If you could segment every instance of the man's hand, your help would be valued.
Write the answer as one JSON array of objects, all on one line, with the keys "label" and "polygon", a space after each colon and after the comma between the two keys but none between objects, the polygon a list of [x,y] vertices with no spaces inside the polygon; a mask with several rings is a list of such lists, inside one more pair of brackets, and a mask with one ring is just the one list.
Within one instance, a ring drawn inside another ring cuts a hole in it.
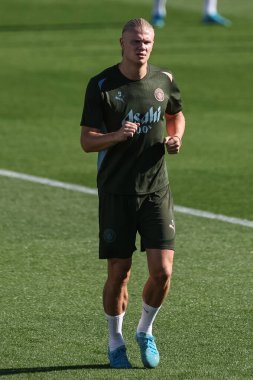
[{"label": "man's hand", "polygon": [[170,154],[178,154],[181,146],[181,138],[180,140],[179,136],[167,136],[164,140],[164,144],[166,145],[167,151]]},{"label": "man's hand", "polygon": [[140,124],[141,123],[135,123],[127,121],[126,121],[118,131],[118,135],[119,141],[124,141],[133,137],[137,130]]},{"label": "man's hand", "polygon": [[81,145],[84,151],[88,153],[89,152],[98,152],[102,150],[108,149],[116,144],[127,140],[132,138],[136,132],[140,124],[141,123],[134,123],[126,121],[118,131],[107,133],[102,133],[99,129],[93,128],[86,126],[82,126],[81,137]]}]

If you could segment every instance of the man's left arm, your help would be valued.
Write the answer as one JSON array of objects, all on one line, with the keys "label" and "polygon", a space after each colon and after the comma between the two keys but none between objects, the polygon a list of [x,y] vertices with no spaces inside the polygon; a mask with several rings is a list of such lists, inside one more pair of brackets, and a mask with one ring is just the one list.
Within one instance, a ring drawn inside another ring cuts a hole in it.
[{"label": "man's left arm", "polygon": [[185,118],[182,111],[172,115],[166,113],[165,115],[166,119],[166,123],[167,137],[165,137],[164,142],[166,146],[167,150],[169,154],[175,154],[179,153],[180,148],[182,144],[182,139],[184,134],[185,128]]}]

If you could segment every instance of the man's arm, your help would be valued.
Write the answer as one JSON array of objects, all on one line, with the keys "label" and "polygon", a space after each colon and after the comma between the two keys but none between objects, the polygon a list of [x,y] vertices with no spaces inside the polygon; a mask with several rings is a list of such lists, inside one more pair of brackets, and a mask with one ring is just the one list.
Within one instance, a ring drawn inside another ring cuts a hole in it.
[{"label": "man's arm", "polygon": [[85,152],[97,152],[108,148],[120,142],[125,141],[129,138],[132,138],[136,132],[139,125],[138,123],[134,123],[127,121],[123,125],[120,129],[114,132],[106,133],[101,133],[101,131],[97,129],[84,126],[82,126],[80,142],[82,147]]},{"label": "man's arm", "polygon": [[179,153],[180,148],[182,144],[182,139],[184,134],[185,128],[185,119],[183,114],[181,111],[173,115],[165,114],[166,120],[166,128],[168,136],[165,138],[164,142],[167,148],[168,153],[171,154],[175,154]]}]

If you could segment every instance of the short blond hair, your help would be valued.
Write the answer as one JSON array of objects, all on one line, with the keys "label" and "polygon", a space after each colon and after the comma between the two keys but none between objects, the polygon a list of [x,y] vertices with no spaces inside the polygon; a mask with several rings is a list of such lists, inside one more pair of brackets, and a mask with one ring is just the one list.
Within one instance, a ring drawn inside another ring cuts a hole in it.
[{"label": "short blond hair", "polygon": [[126,32],[134,29],[138,29],[142,30],[145,28],[152,30],[154,33],[154,29],[152,25],[146,20],[142,18],[136,18],[128,21],[123,27],[122,31],[122,35]]}]

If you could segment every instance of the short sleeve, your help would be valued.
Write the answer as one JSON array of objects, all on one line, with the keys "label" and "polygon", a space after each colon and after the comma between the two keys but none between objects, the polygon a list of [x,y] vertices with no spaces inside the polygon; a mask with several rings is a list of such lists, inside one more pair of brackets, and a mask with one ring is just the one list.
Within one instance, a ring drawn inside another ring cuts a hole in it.
[{"label": "short sleeve", "polygon": [[182,103],[180,91],[176,83],[173,78],[171,85],[171,90],[170,95],[167,106],[166,111],[167,114],[169,114],[173,115],[181,111],[182,109]]},{"label": "short sleeve", "polygon": [[91,79],[88,84],[86,90],[82,115],[80,125],[83,126],[99,129],[102,129],[103,121],[103,106],[102,102],[101,93],[97,81]]}]

